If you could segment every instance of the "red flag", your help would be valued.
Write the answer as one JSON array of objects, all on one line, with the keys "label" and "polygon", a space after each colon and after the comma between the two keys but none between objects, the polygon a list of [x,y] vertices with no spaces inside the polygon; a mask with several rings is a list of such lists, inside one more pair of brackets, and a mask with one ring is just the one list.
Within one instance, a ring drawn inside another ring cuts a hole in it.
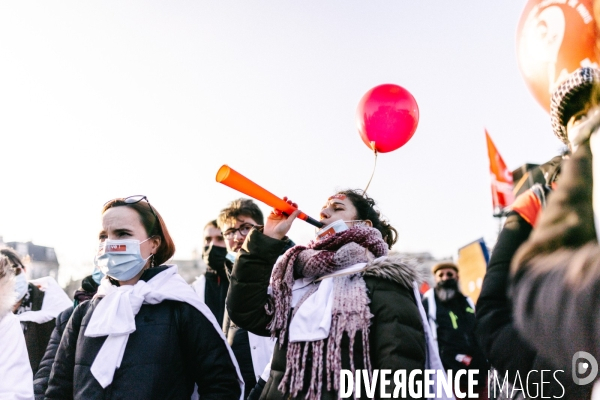
[{"label": "red flag", "polygon": [[514,200],[514,196],[512,191],[513,185],[513,181],[512,172],[507,168],[505,163],[501,156],[497,150],[486,129],[485,131],[490,165],[490,171],[493,206],[495,215],[500,215],[503,209],[511,205]]}]

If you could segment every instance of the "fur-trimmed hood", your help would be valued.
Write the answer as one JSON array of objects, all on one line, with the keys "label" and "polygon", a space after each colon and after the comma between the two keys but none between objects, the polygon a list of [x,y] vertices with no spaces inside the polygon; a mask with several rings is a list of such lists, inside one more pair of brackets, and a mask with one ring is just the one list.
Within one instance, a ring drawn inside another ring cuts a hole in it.
[{"label": "fur-trimmed hood", "polygon": [[421,269],[417,260],[413,258],[406,258],[397,253],[391,253],[387,256],[378,258],[368,263],[362,273],[365,276],[371,276],[392,281],[400,284],[408,288],[412,289],[414,280],[418,285],[426,279],[425,273]]},{"label": "fur-trimmed hood", "polygon": [[10,266],[3,267],[5,268],[0,267],[0,319],[2,319],[7,313],[11,312],[15,302],[14,283],[15,279]]}]

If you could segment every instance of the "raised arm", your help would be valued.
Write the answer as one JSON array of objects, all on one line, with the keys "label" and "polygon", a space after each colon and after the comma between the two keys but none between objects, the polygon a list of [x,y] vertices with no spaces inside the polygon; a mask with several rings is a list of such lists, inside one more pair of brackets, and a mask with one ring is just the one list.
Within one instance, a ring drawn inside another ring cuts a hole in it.
[{"label": "raised arm", "polygon": [[230,280],[230,284],[226,302],[227,310],[232,321],[242,328],[260,336],[270,336],[270,332],[266,328],[273,316],[268,315],[265,307],[270,301],[268,289],[271,272],[278,257],[287,244],[287,240],[278,240],[265,235],[260,228],[255,228],[248,235],[234,265]]}]

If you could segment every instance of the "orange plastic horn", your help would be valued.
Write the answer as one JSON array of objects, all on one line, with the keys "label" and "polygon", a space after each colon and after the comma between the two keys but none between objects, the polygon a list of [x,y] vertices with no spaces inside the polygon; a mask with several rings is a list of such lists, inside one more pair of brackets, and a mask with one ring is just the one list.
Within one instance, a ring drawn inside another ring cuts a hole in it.
[{"label": "orange plastic horn", "polygon": [[[258,200],[289,215],[297,209],[284,201],[236,171],[226,165],[222,165],[218,171],[216,177],[216,181]],[[297,217],[319,228],[323,227],[324,224],[316,220],[301,212]]]}]

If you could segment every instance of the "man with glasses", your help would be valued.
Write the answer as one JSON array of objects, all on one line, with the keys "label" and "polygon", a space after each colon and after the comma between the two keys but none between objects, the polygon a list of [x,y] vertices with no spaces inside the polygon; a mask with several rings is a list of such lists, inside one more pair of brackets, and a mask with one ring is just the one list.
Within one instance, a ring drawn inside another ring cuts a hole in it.
[{"label": "man with glasses", "polygon": [[[260,377],[271,358],[275,342],[270,338],[257,336],[237,327],[230,319],[225,311],[223,319],[223,330],[238,362],[245,384],[245,394],[244,398],[248,398],[249,394],[259,381]],[[229,277],[236,256],[250,230],[255,226],[264,224],[263,214],[258,206],[252,200],[240,198],[231,202],[228,207],[222,210],[217,219],[218,226],[223,234],[227,251],[225,266]],[[223,310],[224,308],[225,299],[223,299]],[[214,269],[213,265],[208,266]],[[264,385],[264,381],[260,382]]]},{"label": "man with glasses", "polygon": [[[463,295],[459,287],[459,270],[456,264],[449,262],[442,262],[433,266],[432,271],[435,278],[436,286],[425,293],[423,297],[423,305],[427,313],[431,328],[438,347],[440,356],[445,369],[453,371],[453,378],[458,370],[479,370],[475,378],[478,384],[474,391],[479,394],[479,398],[487,398],[486,390],[488,365],[485,357],[480,349],[475,337],[475,306],[471,299]],[[464,374],[460,382],[460,388],[463,393],[467,390],[467,374]]]}]

